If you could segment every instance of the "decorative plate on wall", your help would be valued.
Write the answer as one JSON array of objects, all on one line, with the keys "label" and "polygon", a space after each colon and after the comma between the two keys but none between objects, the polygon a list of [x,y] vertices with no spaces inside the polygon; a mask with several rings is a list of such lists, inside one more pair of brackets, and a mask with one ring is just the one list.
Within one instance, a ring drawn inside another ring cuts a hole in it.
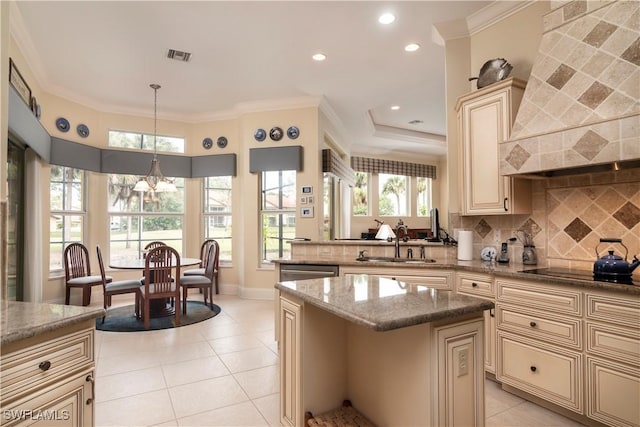
[{"label": "decorative plate on wall", "polygon": [[213,143],[212,139],[207,137],[203,139],[202,144],[205,149],[209,149],[212,147]]},{"label": "decorative plate on wall", "polygon": [[254,137],[256,140],[257,141],[261,142],[265,140],[266,138],[266,132],[264,129],[258,128],[254,133]]},{"label": "decorative plate on wall", "polygon": [[299,129],[295,126],[290,126],[287,130],[287,136],[291,139],[296,139],[299,135]]},{"label": "decorative plate on wall", "polygon": [[270,130],[269,134],[270,138],[274,141],[278,141],[281,140],[284,134],[283,130],[279,127],[274,127]]},{"label": "decorative plate on wall", "polygon": [[64,132],[68,132],[70,128],[70,126],[69,121],[65,118],[61,117],[56,120],[56,126],[59,131]]},{"label": "decorative plate on wall", "polygon": [[227,138],[223,136],[220,136],[217,140],[217,144],[219,148],[224,148],[227,146],[228,142]]},{"label": "decorative plate on wall", "polygon": [[78,135],[84,138],[88,137],[90,132],[88,127],[84,124],[79,124],[77,127],[77,131]]}]

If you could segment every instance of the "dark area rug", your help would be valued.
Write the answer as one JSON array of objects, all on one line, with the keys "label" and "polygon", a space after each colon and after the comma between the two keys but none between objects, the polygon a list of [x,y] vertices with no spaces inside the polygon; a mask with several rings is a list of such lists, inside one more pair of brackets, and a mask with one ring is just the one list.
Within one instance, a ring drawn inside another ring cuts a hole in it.
[{"label": "dark area rug", "polygon": [[[135,309],[134,305],[108,309],[104,325],[101,317],[96,319],[96,329],[104,331],[117,332],[128,332],[145,331],[143,320],[135,318]],[[184,326],[196,323],[213,317],[221,312],[221,308],[214,304],[213,310],[202,302],[198,301],[187,301],[187,314],[180,316],[180,326]],[[149,330],[156,330],[176,327],[175,322],[175,315],[165,317],[151,318]]]}]

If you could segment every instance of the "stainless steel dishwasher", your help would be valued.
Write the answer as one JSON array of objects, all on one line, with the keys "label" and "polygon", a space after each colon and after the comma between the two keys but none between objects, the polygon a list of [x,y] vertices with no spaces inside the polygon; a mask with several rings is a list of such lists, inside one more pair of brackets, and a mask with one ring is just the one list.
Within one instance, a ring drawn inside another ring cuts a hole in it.
[{"label": "stainless steel dishwasher", "polygon": [[280,263],[280,274],[279,281],[289,281],[339,276],[339,265],[328,265],[314,264]]}]

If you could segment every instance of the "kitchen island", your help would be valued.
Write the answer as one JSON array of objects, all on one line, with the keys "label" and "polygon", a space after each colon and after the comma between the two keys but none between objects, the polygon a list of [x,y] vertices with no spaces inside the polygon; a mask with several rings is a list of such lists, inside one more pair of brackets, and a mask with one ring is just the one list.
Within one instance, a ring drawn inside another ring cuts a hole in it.
[{"label": "kitchen island", "polygon": [[355,275],[277,283],[281,393],[280,415],[282,425],[303,426],[304,412],[320,413],[338,407],[344,399],[350,399],[354,406],[374,423],[381,426],[396,425],[484,425],[484,359],[483,355],[484,327],[483,312],[495,306],[491,301],[373,275]]},{"label": "kitchen island", "polygon": [[0,346],[1,350],[0,363],[2,368],[0,376],[0,403],[3,413],[0,425],[31,425],[94,426],[95,372],[95,318],[103,316],[105,311],[101,308],[11,301],[3,301],[0,312]]}]

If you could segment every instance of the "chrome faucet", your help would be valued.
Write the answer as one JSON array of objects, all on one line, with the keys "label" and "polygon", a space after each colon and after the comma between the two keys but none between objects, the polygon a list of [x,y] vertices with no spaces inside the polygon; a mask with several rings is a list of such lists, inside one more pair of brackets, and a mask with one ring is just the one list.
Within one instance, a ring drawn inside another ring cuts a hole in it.
[{"label": "chrome faucet", "polygon": [[401,257],[400,252],[400,230],[402,230],[405,238],[408,234],[408,228],[403,222],[400,218],[396,227],[396,235],[395,254],[395,258],[399,258]]}]

